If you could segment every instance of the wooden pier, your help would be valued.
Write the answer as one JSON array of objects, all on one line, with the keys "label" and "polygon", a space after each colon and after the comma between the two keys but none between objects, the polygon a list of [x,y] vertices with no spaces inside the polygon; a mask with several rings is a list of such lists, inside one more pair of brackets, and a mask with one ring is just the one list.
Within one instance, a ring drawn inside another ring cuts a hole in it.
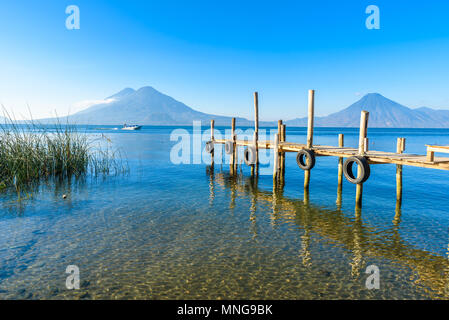
[{"label": "wooden pier", "polygon": [[[435,169],[449,170],[449,157],[435,157],[433,161],[428,161],[426,155],[409,154],[377,151],[367,151],[364,155],[368,160],[370,164],[393,164],[411,166]],[[314,151],[316,156],[332,156],[345,158],[358,155],[358,149],[354,148],[317,145],[313,145],[310,149]],[[279,152],[297,152],[303,149],[308,149],[306,144],[284,142],[280,142],[277,144]],[[259,149],[275,149],[275,142],[271,141],[259,141],[257,145]],[[253,146],[253,141],[235,140],[236,147],[244,147]],[[226,143],[227,139],[217,139],[213,142],[220,144]]]},{"label": "wooden pier", "polygon": [[[314,113],[314,100],[315,94],[314,90],[310,90],[308,104],[308,123],[306,144],[286,142],[286,128],[281,119],[278,123],[278,131],[273,141],[259,141],[259,118],[258,93],[254,93],[255,121],[255,131],[253,141],[239,140],[235,133],[235,118],[232,119],[232,132],[231,139],[214,139],[214,120],[211,121],[211,144],[224,144],[230,154],[231,164],[231,174],[237,170],[237,153],[238,147],[246,148],[244,159],[247,164],[251,166],[251,175],[258,175],[259,169],[259,149],[275,149],[274,155],[273,178],[274,183],[283,182],[285,171],[285,152],[298,152],[297,160],[298,164],[304,171],[304,198],[308,197],[310,178],[311,172],[315,163],[315,157],[328,156],[338,157],[338,190],[341,202],[342,182],[343,173],[348,180],[356,185],[356,208],[361,209],[363,183],[367,181],[370,175],[370,165],[383,164],[396,164],[397,209],[400,210],[402,199],[402,166],[410,166],[434,169],[449,170],[449,157],[435,157],[434,153],[449,153],[449,146],[427,146],[427,154],[423,155],[403,153],[405,149],[405,138],[398,138],[396,153],[392,152],[369,150],[367,133],[369,112],[361,111],[361,117],[359,139],[359,148],[344,147],[344,137],[342,133],[338,137],[338,146],[313,145]],[[357,164],[357,174],[352,173],[353,163]],[[212,153],[212,165],[213,163],[213,150]]]}]

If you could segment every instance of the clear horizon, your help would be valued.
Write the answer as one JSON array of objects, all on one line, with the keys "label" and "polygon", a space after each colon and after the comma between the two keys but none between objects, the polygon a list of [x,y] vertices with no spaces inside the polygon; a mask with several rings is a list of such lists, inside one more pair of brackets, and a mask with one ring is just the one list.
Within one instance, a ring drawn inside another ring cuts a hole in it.
[{"label": "clear horizon", "polygon": [[[71,3],[55,3],[51,1],[0,4],[0,34],[3,49],[0,53],[0,102],[19,119],[28,118],[28,104],[35,119],[77,112],[127,87],[136,89],[148,85],[201,112],[252,119],[252,92],[259,91],[262,120],[290,119],[306,116],[307,89],[316,89],[316,116],[322,116],[344,109],[369,92],[376,92],[409,108],[430,107],[436,109],[449,109],[449,93],[446,88],[449,71],[449,27],[445,21],[449,4],[432,1],[422,3],[375,1],[350,1],[343,3],[322,1],[311,3],[286,2],[276,5],[265,2],[230,2],[219,4],[202,1],[187,4],[182,2],[98,1],[94,3],[84,0]],[[367,5],[378,5],[380,12],[380,30],[368,30],[365,25]],[[80,30],[66,29],[66,7],[72,4],[80,8]]]}]

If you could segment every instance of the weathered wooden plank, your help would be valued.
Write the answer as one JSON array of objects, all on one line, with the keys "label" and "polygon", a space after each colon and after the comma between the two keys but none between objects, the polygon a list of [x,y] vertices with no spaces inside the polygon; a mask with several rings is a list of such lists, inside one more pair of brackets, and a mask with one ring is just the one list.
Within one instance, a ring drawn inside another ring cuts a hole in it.
[{"label": "weathered wooden plank", "polygon": [[[410,154],[387,152],[371,150],[365,153],[365,155],[371,164],[390,164],[405,165],[419,167],[445,170],[449,170],[449,157],[433,157],[433,161],[428,161],[427,155]],[[312,148],[317,156],[328,156],[343,157],[343,158],[357,155],[359,150],[355,148],[314,145]],[[278,148],[280,152],[296,152],[307,147],[306,144],[286,142],[278,142]],[[258,141],[257,145],[258,149],[273,149],[274,145],[273,141]],[[253,141],[236,140],[235,142],[236,146],[246,146],[253,145]],[[215,144],[225,143],[228,139],[214,139]]]}]

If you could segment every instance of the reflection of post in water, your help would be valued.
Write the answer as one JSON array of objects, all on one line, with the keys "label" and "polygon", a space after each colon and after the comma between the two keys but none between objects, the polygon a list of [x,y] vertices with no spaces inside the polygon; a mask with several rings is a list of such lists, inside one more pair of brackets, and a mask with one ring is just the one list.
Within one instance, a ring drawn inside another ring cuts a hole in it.
[{"label": "reflection of post in water", "polygon": [[231,197],[230,205],[230,209],[233,210],[235,207],[236,198],[237,190],[237,181],[238,177],[235,175],[231,175],[230,178]]},{"label": "reflection of post in water", "polygon": [[257,177],[252,176],[250,182],[251,195],[250,216],[251,225],[250,227],[250,231],[253,235],[253,237],[254,241],[257,237],[257,222],[256,218],[257,200],[258,191],[257,187],[258,181],[258,177],[256,176]]},{"label": "reflection of post in water", "polygon": [[446,255],[446,265],[444,273],[445,274],[444,283],[444,294],[446,298],[449,297],[449,243],[448,245]]},{"label": "reflection of post in water", "polygon": [[362,220],[360,215],[356,213],[356,217],[354,221],[353,228],[353,258],[351,264],[350,262],[351,268],[351,275],[354,277],[358,277],[363,266],[363,258],[362,237]]},{"label": "reflection of post in water", "polygon": [[[338,181],[337,196],[337,200],[336,202],[338,210],[341,210],[342,201],[342,197],[343,177],[343,157],[339,157],[338,164]],[[344,147],[344,136],[343,134],[339,134],[338,143],[339,141],[339,147],[342,148]]]},{"label": "reflection of post in water", "polygon": [[278,190],[276,184],[273,184],[272,199],[272,208],[271,223],[274,228],[275,225],[276,227],[278,223],[276,222],[279,220],[278,201],[279,193],[278,195]]},{"label": "reflection of post in water", "polygon": [[400,227],[401,217],[399,211],[399,215],[397,212],[393,221],[393,225],[391,229],[391,238],[393,243],[392,248],[393,246],[393,252],[396,256],[401,254],[400,250],[401,246],[401,236],[399,231]]},{"label": "reflection of post in water", "polygon": [[215,197],[215,193],[214,178],[214,167],[212,163],[210,166],[206,167],[206,172],[209,176],[209,204],[212,205],[213,205],[213,201]]},{"label": "reflection of post in water", "polygon": [[311,230],[309,222],[310,216],[310,207],[306,206],[302,206],[302,213],[300,218],[302,226],[303,226],[304,230],[304,232],[302,236],[300,236],[301,242],[301,247],[300,258],[302,258],[302,263],[305,267],[309,267],[312,266],[310,247],[311,236],[310,235]]}]

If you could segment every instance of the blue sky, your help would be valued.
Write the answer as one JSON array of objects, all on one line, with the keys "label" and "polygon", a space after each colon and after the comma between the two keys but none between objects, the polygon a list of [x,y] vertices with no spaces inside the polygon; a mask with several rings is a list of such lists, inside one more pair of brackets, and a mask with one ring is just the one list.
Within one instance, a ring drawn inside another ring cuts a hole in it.
[{"label": "blue sky", "polygon": [[[137,88],[150,85],[200,111],[218,114],[252,117],[252,91],[259,91],[261,118],[266,120],[289,119],[306,115],[307,89],[316,89],[316,114],[325,115],[347,106],[368,92],[378,92],[398,102],[411,107],[429,106],[434,108],[449,109],[449,23],[447,18],[449,1],[376,1],[232,1],[94,1],[74,0],[70,1],[1,1],[0,6],[0,102],[15,113],[17,118],[27,117],[29,105],[34,117],[45,117],[57,112],[60,116],[80,109],[89,102],[103,99],[126,87]],[[74,4],[80,8],[80,30],[67,30],[65,7]],[[367,5],[377,5],[380,10],[380,30],[368,30],[365,26]]]}]

